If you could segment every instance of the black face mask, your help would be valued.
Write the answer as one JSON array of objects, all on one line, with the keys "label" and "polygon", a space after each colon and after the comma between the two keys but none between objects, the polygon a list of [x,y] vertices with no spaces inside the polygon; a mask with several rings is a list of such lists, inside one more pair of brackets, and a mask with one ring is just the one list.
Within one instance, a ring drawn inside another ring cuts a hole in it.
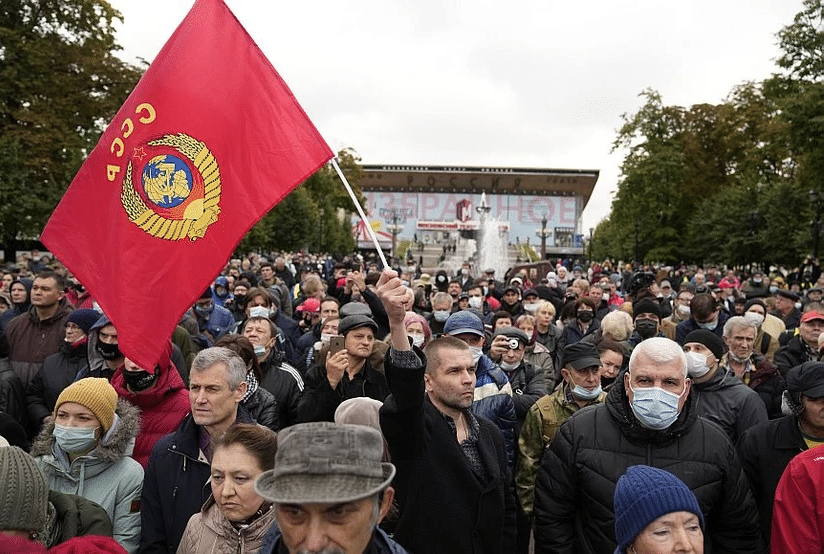
[{"label": "black face mask", "polygon": [[655,336],[658,329],[658,325],[655,321],[641,319],[643,320],[637,320],[635,324],[635,328],[638,333],[643,339],[647,339]]},{"label": "black face mask", "polygon": [[245,293],[244,295],[236,295],[238,294],[234,295],[234,304],[237,306],[243,306],[245,302],[246,297]]},{"label": "black face mask", "polygon": [[577,318],[580,322],[586,323],[591,322],[594,318],[594,313],[590,311],[583,311],[578,313]]},{"label": "black face mask", "polygon": [[122,355],[117,344],[111,344],[100,342],[96,343],[96,349],[100,354],[104,360],[114,360],[122,357]]},{"label": "black face mask", "polygon": [[153,374],[143,370],[135,372],[123,370],[123,374],[124,380],[130,389],[135,392],[140,392],[150,388],[157,380],[158,376],[157,372]]}]

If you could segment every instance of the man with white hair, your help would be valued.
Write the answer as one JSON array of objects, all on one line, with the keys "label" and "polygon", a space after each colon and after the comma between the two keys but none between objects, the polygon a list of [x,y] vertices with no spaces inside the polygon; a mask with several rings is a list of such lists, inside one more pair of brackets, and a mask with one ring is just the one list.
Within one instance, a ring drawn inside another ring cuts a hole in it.
[{"label": "man with white hair", "polygon": [[760,538],[756,507],[733,446],[719,426],[698,417],[684,352],[678,344],[664,337],[654,337],[640,343],[632,353],[627,372],[616,381],[608,393],[605,404],[579,411],[563,425],[544,454],[536,482],[534,508],[536,553],[594,554],[615,551],[613,496],[618,478],[632,465],[643,464],[665,469],[680,478],[696,495],[706,520],[705,542],[712,552],[741,553],[757,552]]}]

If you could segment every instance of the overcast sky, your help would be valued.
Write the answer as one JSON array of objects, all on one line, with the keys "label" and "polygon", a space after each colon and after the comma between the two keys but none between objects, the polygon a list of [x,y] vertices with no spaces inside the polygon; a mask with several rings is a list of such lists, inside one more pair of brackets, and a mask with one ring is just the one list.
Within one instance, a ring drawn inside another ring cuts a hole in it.
[{"label": "overcast sky", "polygon": [[[380,0],[279,2],[274,0],[226,0],[231,9],[272,62],[333,150],[352,146],[367,164],[467,165],[601,170],[599,181],[583,216],[583,232],[608,215],[624,152],[609,153],[623,114],[637,110],[641,103],[638,93],[649,87],[660,91],[666,104],[720,103],[737,83],[765,78],[774,72],[778,52],[776,34],[801,8],[801,0],[691,0],[687,2],[640,0],[626,3],[599,1],[514,0],[510,2],[436,0]],[[117,34],[126,60],[152,60],[194,3],[189,0],[110,0],[125,18]]]}]

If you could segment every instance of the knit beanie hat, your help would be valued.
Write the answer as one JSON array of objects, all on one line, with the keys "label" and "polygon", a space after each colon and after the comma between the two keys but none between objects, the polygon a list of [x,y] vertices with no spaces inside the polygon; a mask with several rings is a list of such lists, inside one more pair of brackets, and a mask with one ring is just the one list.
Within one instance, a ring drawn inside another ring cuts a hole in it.
[{"label": "knit beanie hat", "polygon": [[100,422],[103,429],[103,435],[110,429],[113,423],[118,395],[106,378],[85,378],[71,384],[62,391],[56,402],[54,412],[55,416],[58,409],[63,403],[70,402],[80,404],[92,412]]},{"label": "knit beanie hat", "polygon": [[619,552],[623,552],[646,527],[657,518],[670,513],[684,511],[694,514],[698,517],[702,531],[704,528],[704,517],[696,498],[692,491],[679,479],[667,471],[643,465],[636,465],[628,468],[625,474],[620,477],[617,483],[614,496],[615,532]]},{"label": "knit beanie hat", "polygon": [[67,319],[67,322],[73,323],[82,329],[85,334],[88,334],[93,325],[100,319],[101,314],[95,310],[91,309],[81,309],[72,312]]},{"label": "knit beanie hat", "polygon": [[46,523],[49,490],[44,477],[31,456],[17,446],[0,447],[0,530],[41,531]]},{"label": "knit beanie hat", "polygon": [[639,314],[651,314],[656,316],[661,321],[662,315],[660,305],[656,302],[648,298],[644,298],[633,303],[633,321]]},{"label": "knit beanie hat", "polygon": [[703,345],[709,349],[717,359],[722,359],[724,352],[724,345],[723,340],[719,337],[715,333],[705,329],[697,329],[687,334],[683,344],[692,343],[698,343]]}]

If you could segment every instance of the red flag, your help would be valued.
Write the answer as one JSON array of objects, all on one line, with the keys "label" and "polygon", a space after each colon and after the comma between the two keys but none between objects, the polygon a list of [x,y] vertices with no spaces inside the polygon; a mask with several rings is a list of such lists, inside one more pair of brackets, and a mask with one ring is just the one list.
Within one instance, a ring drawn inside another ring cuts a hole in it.
[{"label": "red flag", "polygon": [[331,151],[279,75],[222,0],[197,0],[119,111],[76,176],[41,235],[41,240],[91,292],[118,330],[120,349],[142,367],[153,367],[167,339],[182,316],[216,276],[248,229],[294,188],[332,158]]}]

